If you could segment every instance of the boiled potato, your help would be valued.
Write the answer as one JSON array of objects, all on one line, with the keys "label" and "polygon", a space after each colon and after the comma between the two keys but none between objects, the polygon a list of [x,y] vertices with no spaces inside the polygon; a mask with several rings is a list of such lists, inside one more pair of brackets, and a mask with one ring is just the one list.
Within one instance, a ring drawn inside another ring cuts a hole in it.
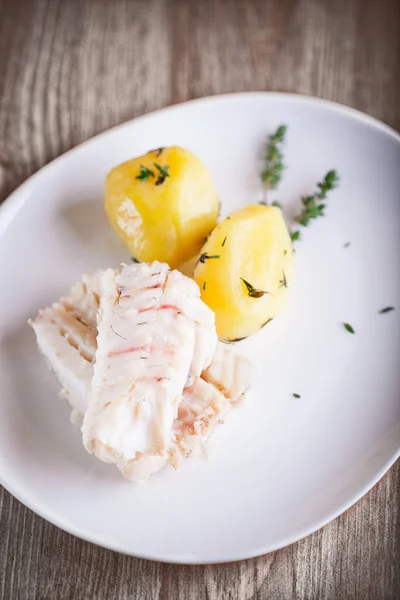
[{"label": "boiled potato", "polygon": [[289,233],[280,209],[272,206],[258,205],[250,205],[233,213],[217,225],[202,248],[200,257],[194,271],[194,277],[200,288],[203,301],[215,312],[217,332],[220,338],[226,341],[238,341],[256,332],[278,314],[283,307],[292,281],[293,261],[292,245]]},{"label": "boiled potato", "polygon": [[128,247],[133,256],[140,261],[150,262],[156,260],[168,263],[172,269],[197,253],[204,242],[205,238],[216,225],[219,212],[219,203],[216,191],[210,175],[206,167],[198,157],[188,150],[175,146],[155,150],[117,166],[107,175],[105,197],[105,208],[112,227]]}]

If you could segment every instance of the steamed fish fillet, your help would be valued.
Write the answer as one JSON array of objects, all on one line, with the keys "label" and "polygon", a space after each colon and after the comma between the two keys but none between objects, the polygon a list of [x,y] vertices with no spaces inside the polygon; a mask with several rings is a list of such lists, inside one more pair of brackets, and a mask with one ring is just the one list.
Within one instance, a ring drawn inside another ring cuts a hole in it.
[{"label": "steamed fish fillet", "polygon": [[252,366],[246,358],[236,354],[231,346],[218,342],[216,351],[210,367],[203,372],[201,378],[197,378],[191,386],[185,388],[178,409],[178,414],[173,424],[173,443],[168,457],[139,454],[134,460],[119,463],[118,468],[124,476],[132,481],[138,482],[147,479],[149,475],[157,471],[169,462],[176,468],[180,465],[182,459],[198,455],[206,446],[208,441],[218,424],[222,424],[234,405],[245,397],[251,386]]},{"label": "steamed fish fillet", "polygon": [[99,273],[88,276],[84,276],[80,282],[73,286],[68,295],[62,298],[51,307],[40,311],[38,317],[33,321],[29,322],[35,332],[38,345],[57,377],[61,385],[61,394],[68,399],[72,407],[80,414],[84,414],[88,405],[91,393],[94,360],[97,347],[96,336],[97,336],[96,319],[99,302]]},{"label": "steamed fish fillet", "polygon": [[178,410],[178,417],[173,421],[172,434],[172,443],[168,455],[144,455],[139,453],[134,460],[120,462],[117,466],[124,476],[132,481],[137,482],[147,479],[149,475],[157,471],[170,462],[176,469],[180,464],[182,459],[199,454],[205,447],[208,440],[217,425],[222,422],[232,407],[232,403],[217,388],[200,378],[196,378],[195,382],[184,390]]},{"label": "steamed fish fillet", "polygon": [[203,372],[202,376],[205,381],[215,386],[225,396],[233,402],[237,402],[245,395],[251,384],[251,366],[249,361],[241,356],[236,354],[232,347],[222,342],[218,342],[213,359],[209,367]]},{"label": "steamed fish fillet", "polygon": [[[200,299],[199,290],[195,282],[176,271],[170,271],[167,265],[155,262],[150,264],[123,265],[121,271],[106,270],[100,277],[100,305],[98,317],[98,338],[91,397],[82,424],[83,441],[86,449],[103,461],[116,463],[134,460],[138,453],[145,455],[167,455],[172,442],[172,427],[189,373],[195,378],[210,364],[217,342],[213,313]],[[201,327],[201,334],[196,344],[197,324]]]},{"label": "steamed fish fillet", "polygon": [[[134,460],[122,462],[117,465],[124,476],[133,481],[143,481],[168,463],[177,466],[182,458],[197,455],[204,446],[215,429],[238,400],[244,397],[251,384],[251,366],[248,360],[236,354],[232,346],[219,342],[210,367],[202,373],[202,379],[195,379],[193,384],[183,390],[182,398],[178,408],[178,414],[172,425],[172,444],[168,456],[137,454]],[[62,393],[69,401],[75,414],[84,415],[90,400],[94,358],[97,347],[96,334],[96,317],[99,307],[100,287],[99,283],[100,273],[82,277],[82,281],[73,286],[69,294],[51,307],[40,312],[38,318],[31,324],[36,333],[38,344],[63,387]],[[67,322],[74,333],[74,342],[73,346],[66,340]],[[68,308],[66,317],[65,312],[59,310],[59,306]],[[204,386],[204,378],[208,378],[207,386]],[[71,319],[75,319],[75,323],[71,327]],[[80,353],[82,348],[86,348],[84,354]]]}]

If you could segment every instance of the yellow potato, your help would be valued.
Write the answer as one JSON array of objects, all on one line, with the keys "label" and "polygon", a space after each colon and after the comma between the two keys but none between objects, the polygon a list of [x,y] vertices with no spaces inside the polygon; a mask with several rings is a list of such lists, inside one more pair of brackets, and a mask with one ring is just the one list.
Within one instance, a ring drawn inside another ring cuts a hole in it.
[{"label": "yellow potato", "polygon": [[196,254],[204,243],[204,239],[215,226],[218,218],[219,210],[219,203],[216,191],[209,172],[201,160],[191,152],[181,147],[168,147],[155,150],[117,166],[107,175],[105,197],[105,209],[112,227],[128,247],[134,257],[140,261],[150,262],[156,260],[167,262],[172,269]]},{"label": "yellow potato", "polygon": [[292,245],[289,233],[280,209],[272,206],[258,205],[250,205],[233,213],[217,225],[201,250],[200,258],[194,270],[194,277],[200,288],[203,301],[215,312],[217,332],[220,338],[226,341],[238,341],[258,331],[280,312],[283,307],[292,281],[293,261]]}]

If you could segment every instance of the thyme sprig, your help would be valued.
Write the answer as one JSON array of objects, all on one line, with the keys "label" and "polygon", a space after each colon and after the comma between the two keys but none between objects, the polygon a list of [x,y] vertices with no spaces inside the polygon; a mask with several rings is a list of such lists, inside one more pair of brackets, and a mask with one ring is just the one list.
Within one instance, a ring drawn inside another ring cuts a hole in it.
[{"label": "thyme sprig", "polygon": [[[297,218],[297,222],[304,227],[308,226],[310,221],[321,216],[324,216],[324,211],[326,207],[326,203],[322,201],[326,200],[327,193],[337,187],[339,180],[336,170],[330,170],[321,182],[317,183],[317,188],[320,188],[313,194],[302,197],[303,210]],[[300,238],[300,231],[293,231],[291,234],[292,242]]]},{"label": "thyme sprig", "polygon": [[285,135],[288,127],[282,124],[273,134],[269,136],[268,141],[264,169],[261,174],[261,178],[263,182],[265,189],[274,189],[278,184],[281,178],[282,173],[285,167],[283,163],[283,156],[281,148],[284,141]]}]

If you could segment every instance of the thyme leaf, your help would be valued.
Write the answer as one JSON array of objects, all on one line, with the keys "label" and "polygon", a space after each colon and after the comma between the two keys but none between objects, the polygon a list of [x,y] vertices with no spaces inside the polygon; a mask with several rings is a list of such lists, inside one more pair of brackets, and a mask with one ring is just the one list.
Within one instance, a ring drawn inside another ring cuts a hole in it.
[{"label": "thyme leaf", "polygon": [[298,223],[306,228],[311,220],[323,216],[326,204],[321,201],[326,200],[327,193],[337,187],[339,180],[336,170],[332,170],[327,173],[322,181],[316,184],[319,189],[310,195],[302,197],[303,210],[297,218]]},{"label": "thyme leaf", "polygon": [[260,298],[265,295],[269,293],[268,291],[264,291],[256,288],[242,277],[240,277],[241,281],[245,284],[247,291],[249,297],[256,298]]},{"label": "thyme leaf", "polygon": [[127,340],[127,338],[126,338],[121,335],[116,331],[114,329],[112,325],[110,323],[110,328],[113,332],[113,333],[119,337],[124,340]]},{"label": "thyme leaf", "polygon": [[154,165],[159,172],[157,178],[155,185],[158,186],[164,183],[165,179],[170,176],[168,172],[169,168],[169,165],[166,165],[162,166],[155,162],[154,161]]},{"label": "thyme leaf", "polygon": [[136,179],[138,179],[142,181],[148,181],[150,177],[153,177],[154,179],[154,171],[142,165],[140,165],[140,172],[138,176],[136,176]]},{"label": "thyme leaf", "polygon": [[279,282],[279,288],[283,287],[287,288],[288,287],[286,278],[285,273],[283,270],[282,274],[282,278]]},{"label": "thyme leaf", "polygon": [[204,264],[206,260],[215,259],[219,259],[220,257],[220,255],[210,255],[206,253],[202,253],[197,261]]},{"label": "thyme leaf", "polygon": [[395,310],[395,307],[393,307],[389,306],[384,308],[379,311],[379,314],[384,314],[392,311]]},{"label": "thyme leaf", "polygon": [[242,340],[246,339],[247,336],[243,337],[237,338],[228,338],[224,339],[220,338],[220,341],[227,344],[230,344],[242,341]]},{"label": "thyme leaf", "polygon": [[260,329],[264,328],[265,326],[273,320],[273,318],[269,318],[268,320],[261,325]]}]

